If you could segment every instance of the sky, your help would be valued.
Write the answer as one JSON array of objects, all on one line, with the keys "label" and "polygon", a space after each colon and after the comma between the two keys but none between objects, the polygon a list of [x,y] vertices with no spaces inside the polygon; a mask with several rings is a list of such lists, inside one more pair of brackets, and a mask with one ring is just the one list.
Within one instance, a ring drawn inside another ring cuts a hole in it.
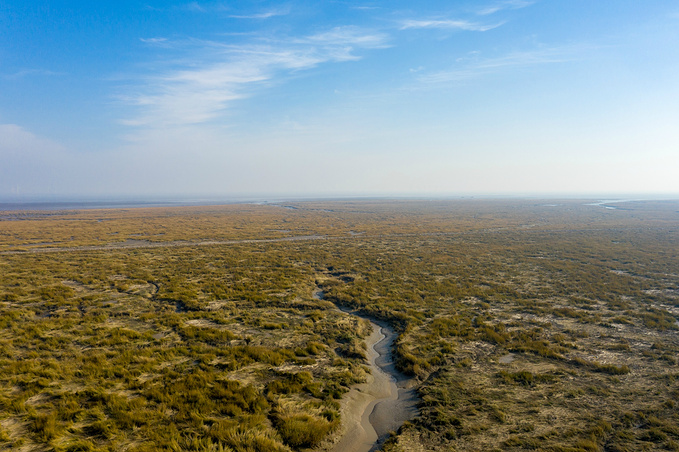
[{"label": "sky", "polygon": [[313,1],[59,1],[0,0],[0,197],[221,196],[227,197],[274,196],[640,195],[679,195],[679,2],[663,0]]}]

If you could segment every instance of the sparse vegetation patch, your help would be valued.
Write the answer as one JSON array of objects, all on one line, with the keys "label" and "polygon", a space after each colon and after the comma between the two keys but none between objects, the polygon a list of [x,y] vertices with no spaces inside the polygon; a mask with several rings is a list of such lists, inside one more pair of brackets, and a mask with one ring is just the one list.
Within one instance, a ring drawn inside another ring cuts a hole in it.
[{"label": "sparse vegetation patch", "polygon": [[422,416],[406,425],[384,445],[384,450],[498,450],[596,451],[679,450],[679,369],[677,365],[679,318],[679,206],[670,202],[628,203],[615,211],[575,201],[559,202],[558,209],[533,201],[348,202],[296,203],[294,209],[255,205],[87,211],[3,213],[0,228],[0,449],[32,451],[284,451],[317,448],[342,431],[339,401],[351,385],[366,379],[364,338],[370,330],[364,321],[335,309],[340,305],[386,321],[399,333],[394,350],[398,368],[417,378]]}]

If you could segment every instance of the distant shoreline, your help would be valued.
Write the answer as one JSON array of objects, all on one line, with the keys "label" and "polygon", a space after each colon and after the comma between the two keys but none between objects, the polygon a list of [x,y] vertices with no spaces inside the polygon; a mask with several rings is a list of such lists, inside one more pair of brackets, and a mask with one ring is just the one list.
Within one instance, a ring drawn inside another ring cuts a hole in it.
[{"label": "distant shoreline", "polygon": [[522,200],[527,201],[581,201],[587,205],[600,207],[604,204],[630,202],[679,200],[679,194],[667,194],[663,195],[637,196],[581,196],[553,195],[535,196],[486,195],[472,196],[378,196],[314,197],[266,197],[262,196],[223,198],[200,197],[196,198],[159,198],[150,197],[145,199],[140,197],[128,198],[94,198],[88,199],[66,198],[32,197],[6,198],[0,197],[0,211],[45,211],[111,209],[165,207],[191,207],[247,204],[278,205],[282,203],[312,202],[361,201],[462,201],[466,200],[489,201],[497,201],[501,200],[514,201]]},{"label": "distant shoreline", "polygon": [[247,203],[252,201],[226,200],[220,202],[216,201],[150,201],[137,201],[131,200],[127,201],[123,200],[119,201],[94,200],[92,201],[34,201],[0,202],[0,211],[29,211],[42,210],[47,211],[70,210],[111,209],[136,208],[157,207],[180,207],[222,205]]}]

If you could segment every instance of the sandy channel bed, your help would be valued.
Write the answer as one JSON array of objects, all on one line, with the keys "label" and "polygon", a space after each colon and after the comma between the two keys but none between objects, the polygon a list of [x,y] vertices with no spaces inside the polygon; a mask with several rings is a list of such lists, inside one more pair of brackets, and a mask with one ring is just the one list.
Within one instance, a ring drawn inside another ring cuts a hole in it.
[{"label": "sandy channel bed", "polygon": [[371,321],[373,332],[366,340],[368,360],[371,372],[366,382],[355,386],[342,398],[341,409],[343,424],[339,439],[333,444],[326,446],[319,450],[335,452],[367,452],[377,450],[391,432],[397,430],[404,422],[417,416],[417,397],[412,387],[413,382],[395,370],[390,350],[397,335],[390,329],[379,325]]}]

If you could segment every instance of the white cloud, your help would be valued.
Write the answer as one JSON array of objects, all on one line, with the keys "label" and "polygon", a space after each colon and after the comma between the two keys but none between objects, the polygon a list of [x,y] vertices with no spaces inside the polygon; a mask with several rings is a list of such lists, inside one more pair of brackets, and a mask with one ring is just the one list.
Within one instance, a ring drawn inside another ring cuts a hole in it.
[{"label": "white cloud", "polygon": [[527,7],[532,5],[537,2],[526,0],[509,0],[505,1],[499,2],[492,5],[484,8],[477,12],[477,14],[482,15],[488,15],[493,14],[500,11],[508,9],[519,9]]},{"label": "white cloud", "polygon": [[205,123],[215,119],[235,101],[249,96],[253,88],[272,82],[294,71],[306,70],[323,63],[357,60],[361,57],[355,51],[386,47],[387,36],[353,27],[342,27],[302,38],[277,40],[259,40],[241,45],[229,45],[215,41],[190,40],[179,43],[161,41],[167,46],[182,54],[180,59],[153,74],[144,76],[134,89],[118,97],[120,101],[135,108],[136,114],[120,121],[124,124],[133,126],[160,127]]},{"label": "white cloud", "polygon": [[23,154],[32,152],[36,149],[41,149],[47,152],[60,152],[64,149],[57,144],[45,139],[39,137],[26,130],[20,126],[15,124],[0,124],[0,155],[5,156]]},{"label": "white cloud", "polygon": [[53,186],[52,178],[56,175],[64,176],[63,168],[69,164],[71,160],[63,146],[38,136],[16,124],[0,124],[0,193],[26,194],[39,192],[48,193]]},{"label": "white cloud", "polygon": [[350,26],[344,27],[336,27],[328,31],[310,36],[297,41],[303,43],[316,43],[328,45],[352,45],[364,48],[382,48],[386,47],[386,43],[388,36],[382,33],[369,33],[357,27]]},{"label": "white cloud", "polygon": [[6,74],[1,77],[12,80],[13,79],[20,79],[25,77],[36,76],[62,76],[67,74],[63,72],[57,72],[48,70],[40,69],[24,69],[10,74]]},{"label": "white cloud", "polygon": [[515,52],[495,58],[475,59],[470,62],[459,67],[444,71],[436,72],[421,76],[419,80],[425,83],[445,83],[468,80],[481,76],[501,71],[505,69],[542,64],[559,63],[573,60],[574,56],[577,52],[576,47],[553,47],[529,51]]},{"label": "white cloud", "polygon": [[236,14],[228,16],[231,18],[240,19],[251,19],[255,20],[260,19],[267,19],[272,17],[288,15],[290,13],[289,9],[276,9],[272,10],[266,11],[260,13],[248,14],[244,14],[238,15]]},{"label": "white cloud", "polygon": [[402,23],[401,30],[422,28],[445,29],[457,29],[467,31],[487,31],[498,27],[502,25],[502,23],[492,24],[481,24],[464,20],[453,20],[448,19],[444,20],[407,20]]},{"label": "white cloud", "polygon": [[194,1],[182,6],[187,10],[197,12],[207,12],[206,8],[199,4],[198,2]]},{"label": "white cloud", "polygon": [[168,41],[168,39],[163,37],[156,37],[152,38],[140,38],[140,42],[141,41],[148,44],[159,44],[164,43]]}]

